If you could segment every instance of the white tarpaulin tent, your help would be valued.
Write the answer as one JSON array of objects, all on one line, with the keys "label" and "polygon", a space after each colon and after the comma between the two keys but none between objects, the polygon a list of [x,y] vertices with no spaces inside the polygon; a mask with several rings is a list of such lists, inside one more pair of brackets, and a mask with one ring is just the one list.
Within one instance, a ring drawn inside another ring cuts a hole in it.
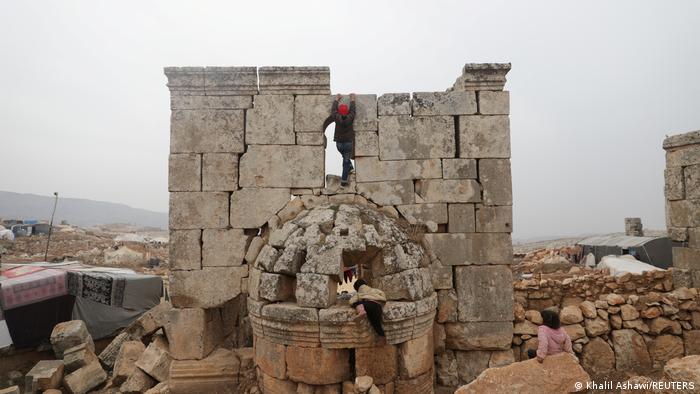
[{"label": "white tarpaulin tent", "polygon": [[621,276],[627,273],[638,274],[648,271],[664,271],[664,270],[649,264],[636,260],[632,255],[626,255],[620,256],[610,255],[602,258],[601,262],[597,266],[598,269],[608,269],[611,276]]}]

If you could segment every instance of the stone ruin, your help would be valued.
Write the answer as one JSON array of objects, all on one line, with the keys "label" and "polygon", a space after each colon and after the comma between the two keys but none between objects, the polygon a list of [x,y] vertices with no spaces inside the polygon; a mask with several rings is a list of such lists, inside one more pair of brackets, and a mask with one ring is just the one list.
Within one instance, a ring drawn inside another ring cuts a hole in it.
[{"label": "stone ruin", "polygon": [[700,287],[700,130],[668,137],[664,140],[663,147],[666,151],[665,190],[666,204],[666,219],[669,236],[674,244],[673,250],[673,271],[675,287]]},{"label": "stone ruin", "polygon": [[[510,155],[509,92],[503,90],[510,64],[466,64],[453,86],[448,91],[357,95],[355,172],[348,187],[339,187],[338,177],[325,177],[325,139],[322,125],[331,107],[330,70],[326,67],[170,67],[165,69],[171,94],[171,130],[169,163],[171,276],[169,293],[174,307],[166,333],[173,362],[170,371],[171,390],[186,386],[190,391],[224,381],[197,364],[225,342],[246,346],[252,333],[259,386],[264,393],[313,392],[344,392],[356,377],[370,375],[381,393],[431,393],[435,382],[434,356],[448,350],[459,360],[488,360],[481,369],[499,361],[510,350],[513,333],[512,244],[512,205]],[[364,318],[358,320],[345,295],[336,291],[346,266],[358,264],[358,275],[386,293],[388,300],[382,311],[387,343],[381,342]],[[466,383],[480,371],[468,370],[457,383]]]}]

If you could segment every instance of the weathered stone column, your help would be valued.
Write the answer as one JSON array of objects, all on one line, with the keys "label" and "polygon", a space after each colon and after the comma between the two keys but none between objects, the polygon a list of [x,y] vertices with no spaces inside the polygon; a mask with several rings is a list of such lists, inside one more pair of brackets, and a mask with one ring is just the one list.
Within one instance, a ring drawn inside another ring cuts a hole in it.
[{"label": "weathered stone column", "polygon": [[641,218],[625,218],[625,234],[628,236],[640,236],[638,237],[644,236],[643,227],[642,223]]},{"label": "weathered stone column", "polygon": [[674,243],[673,254],[673,270],[674,283],[675,287],[700,287],[700,130],[668,137],[664,140],[663,147],[666,151],[665,190],[666,204],[666,219],[669,236]]}]

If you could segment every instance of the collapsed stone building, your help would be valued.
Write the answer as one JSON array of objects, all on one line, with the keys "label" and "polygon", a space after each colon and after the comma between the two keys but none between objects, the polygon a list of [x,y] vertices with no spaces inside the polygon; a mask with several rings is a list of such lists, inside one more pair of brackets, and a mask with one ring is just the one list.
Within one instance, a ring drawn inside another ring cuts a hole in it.
[{"label": "collapsed stone building", "polygon": [[[512,205],[510,155],[509,92],[503,90],[510,64],[466,64],[454,85],[446,91],[357,96],[355,157],[356,171],[349,186],[341,188],[332,176],[325,182],[325,140],[322,125],[331,108],[330,69],[323,67],[166,67],[171,99],[171,131],[169,160],[171,299],[174,307],[166,333],[173,362],[170,368],[171,390],[209,388],[226,383],[226,376],[217,376],[209,356],[225,341],[246,347],[252,334],[259,387],[266,393],[311,392],[339,392],[357,376],[369,375],[382,393],[432,393],[436,375],[433,355],[448,349],[457,360],[486,368],[512,358],[513,319],[512,256]],[[387,336],[384,344],[337,290],[345,267],[358,265],[358,275],[387,294],[382,320]],[[444,319],[434,320],[439,303],[457,299],[456,310]],[[479,371],[471,370],[455,383],[466,383]]]}]

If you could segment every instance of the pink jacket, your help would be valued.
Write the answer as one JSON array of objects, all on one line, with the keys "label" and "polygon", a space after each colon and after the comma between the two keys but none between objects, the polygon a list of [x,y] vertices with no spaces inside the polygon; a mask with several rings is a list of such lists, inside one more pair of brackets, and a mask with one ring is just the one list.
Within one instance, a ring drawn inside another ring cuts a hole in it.
[{"label": "pink jacket", "polygon": [[563,328],[553,329],[545,325],[540,325],[538,329],[538,343],[537,356],[543,358],[548,355],[554,355],[564,351],[573,354],[572,344],[569,336]]}]

